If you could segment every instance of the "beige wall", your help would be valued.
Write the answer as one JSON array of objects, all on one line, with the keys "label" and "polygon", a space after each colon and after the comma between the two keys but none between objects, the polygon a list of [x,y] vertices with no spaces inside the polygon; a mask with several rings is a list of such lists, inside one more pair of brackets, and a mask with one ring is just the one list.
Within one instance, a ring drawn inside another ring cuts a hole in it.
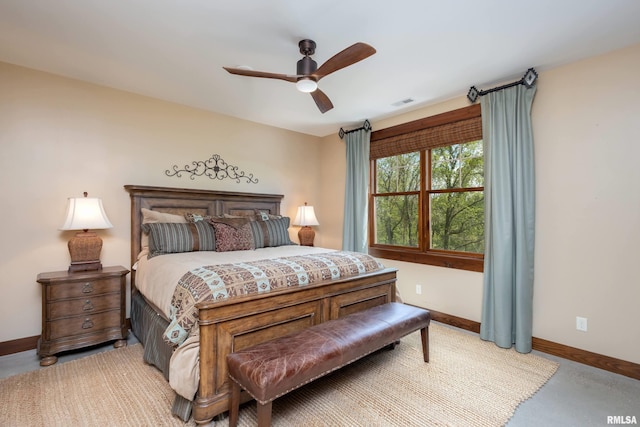
[{"label": "beige wall", "polygon": [[[152,185],[283,194],[282,213],[294,217],[297,206],[304,202],[317,203],[320,195],[318,162],[298,160],[316,158],[320,145],[320,139],[182,106],[0,63],[0,177],[3,206],[0,224],[0,324],[0,342],[38,335],[41,329],[41,289],[35,278],[39,272],[65,270],[70,263],[66,243],[73,233],[57,231],[64,219],[67,197],[80,197],[83,191],[102,199],[113,229],[98,231],[104,241],[101,259],[104,265],[129,265],[130,206],[128,193],[122,187],[126,184]],[[163,172],[176,164],[181,167],[195,160],[204,160],[217,153],[229,163],[258,178],[258,184],[238,183],[234,181],[168,177]],[[292,227],[292,238],[297,242],[297,227]]]},{"label": "beige wall", "polygon": [[[533,112],[536,166],[536,237],[533,334],[537,337],[640,364],[640,323],[636,317],[640,300],[640,281],[636,266],[640,255],[640,192],[637,187],[640,182],[640,142],[640,87],[637,76],[640,65],[640,45],[540,73]],[[384,260],[385,265],[399,268],[399,289],[407,302],[476,321],[481,319],[482,274],[394,261]],[[323,227],[329,225],[334,233],[323,236],[323,242],[339,247],[342,219],[341,212],[344,181],[344,145],[335,134],[324,138],[321,149],[323,189],[334,187],[332,192],[322,191],[322,207],[318,214]],[[373,128],[380,129],[469,105],[465,96],[387,119],[372,122]],[[575,316],[588,317],[588,333],[576,331]],[[415,294],[415,284],[422,284],[422,295]]]},{"label": "beige wall", "polygon": [[[86,192],[102,198],[114,228],[100,233],[105,240],[102,263],[129,265],[129,200],[123,184],[136,184],[284,193],[283,212],[293,217],[297,205],[305,201],[315,206],[320,225],[316,230],[316,245],[341,248],[345,154],[343,142],[335,134],[319,139],[0,63],[0,178],[4,189],[0,252],[0,322],[11,327],[0,330],[0,342],[40,334],[40,286],[34,281],[38,272],[65,269],[69,262],[66,243],[71,233],[57,231],[62,222],[66,198]],[[537,177],[536,262],[534,293],[534,336],[640,364],[640,324],[636,318],[640,286],[635,264],[640,254],[640,192],[635,188],[640,179],[639,108],[640,90],[635,77],[640,66],[640,45],[541,73],[533,111]],[[407,302],[476,321],[480,321],[483,274],[386,260],[387,265],[399,268],[399,288]],[[260,179],[259,184],[166,177],[163,170],[208,157],[215,153]],[[372,123],[375,130],[465,106],[468,102],[462,97]],[[575,316],[588,317],[589,332],[575,331]],[[415,284],[422,284],[422,295],[415,295]]]}]

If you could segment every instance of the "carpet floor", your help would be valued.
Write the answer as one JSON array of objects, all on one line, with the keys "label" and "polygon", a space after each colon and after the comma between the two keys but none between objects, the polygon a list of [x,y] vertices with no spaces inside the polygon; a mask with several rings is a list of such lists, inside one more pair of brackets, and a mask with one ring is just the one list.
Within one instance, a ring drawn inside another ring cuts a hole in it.
[{"label": "carpet floor", "polygon": [[[419,332],[406,337],[393,351],[383,350],[316,381],[275,401],[273,405],[273,426],[500,426],[507,422],[520,403],[531,397],[557,371],[557,363],[533,354],[523,354],[499,348],[492,343],[482,341],[476,336],[433,323],[430,327],[430,364],[422,361]],[[137,344],[128,347],[109,351],[0,380],[0,426],[175,426],[194,425],[193,420],[186,424],[169,414],[174,394],[160,373],[154,368],[143,363],[141,346]],[[255,404],[251,402],[241,407],[239,426],[255,426],[257,422]],[[215,425],[228,426],[228,419],[223,419]]]}]

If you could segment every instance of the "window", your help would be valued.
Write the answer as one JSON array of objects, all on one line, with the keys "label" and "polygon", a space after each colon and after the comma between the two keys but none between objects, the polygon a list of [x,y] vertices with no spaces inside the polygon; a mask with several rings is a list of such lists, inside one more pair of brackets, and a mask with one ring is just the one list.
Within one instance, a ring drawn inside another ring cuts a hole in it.
[{"label": "window", "polygon": [[480,105],[470,107],[371,133],[371,190],[369,208],[369,253],[380,257],[476,271],[482,271],[484,243],[484,165]]}]

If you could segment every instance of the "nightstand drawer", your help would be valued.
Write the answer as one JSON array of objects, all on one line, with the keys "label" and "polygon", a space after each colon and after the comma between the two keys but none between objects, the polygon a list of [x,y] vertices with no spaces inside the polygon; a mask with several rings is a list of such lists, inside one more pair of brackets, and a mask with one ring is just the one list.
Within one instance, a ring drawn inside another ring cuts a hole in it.
[{"label": "nightstand drawer", "polygon": [[77,315],[91,314],[112,309],[119,309],[121,302],[121,296],[119,292],[117,293],[109,294],[98,296],[58,301],[48,304],[47,311],[48,309],[47,318],[50,320],[55,320],[63,317],[67,317]]},{"label": "nightstand drawer", "polygon": [[119,278],[106,278],[104,279],[85,280],[83,281],[55,284],[47,286],[48,296],[48,301],[70,298],[84,297],[112,292],[119,289],[120,283]]},{"label": "nightstand drawer", "polygon": [[120,310],[110,311],[91,315],[68,318],[47,322],[48,332],[49,339],[53,340],[58,338],[90,333],[104,329],[120,327]]}]

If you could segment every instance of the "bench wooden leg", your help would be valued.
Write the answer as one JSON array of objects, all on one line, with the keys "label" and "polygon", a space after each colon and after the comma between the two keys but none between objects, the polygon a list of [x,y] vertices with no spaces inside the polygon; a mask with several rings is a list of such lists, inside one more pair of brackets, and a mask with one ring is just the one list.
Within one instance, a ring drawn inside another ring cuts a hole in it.
[{"label": "bench wooden leg", "polygon": [[429,362],[429,344],[428,327],[426,327],[421,329],[421,335],[423,354],[424,362]]},{"label": "bench wooden leg", "polygon": [[239,384],[232,380],[230,380],[231,386],[231,395],[229,413],[229,427],[236,427],[238,422],[239,414],[240,397],[240,393],[241,389]]},{"label": "bench wooden leg", "polygon": [[271,424],[272,402],[273,401],[269,401],[269,402],[263,405],[257,402],[257,409],[258,427],[269,427]]}]

